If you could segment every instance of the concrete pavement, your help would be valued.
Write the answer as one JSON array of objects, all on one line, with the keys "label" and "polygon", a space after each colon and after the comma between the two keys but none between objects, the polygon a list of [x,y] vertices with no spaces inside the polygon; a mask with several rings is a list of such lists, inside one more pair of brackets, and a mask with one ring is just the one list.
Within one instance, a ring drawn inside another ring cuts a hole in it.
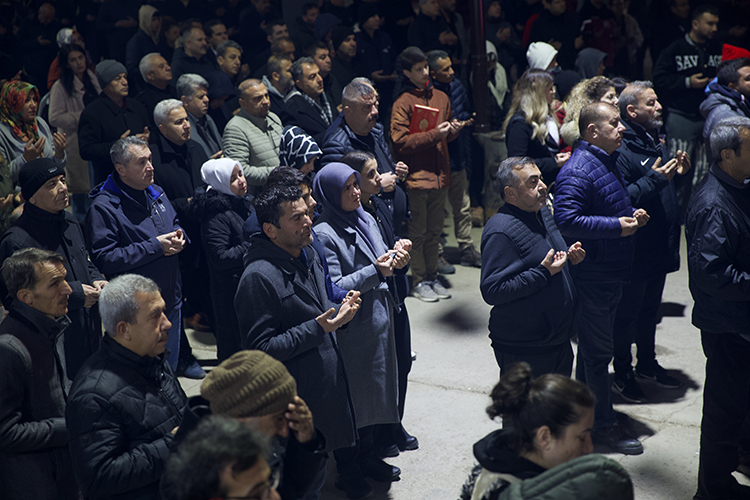
[{"label": "concrete pavement", "polygon": [[[489,403],[488,394],[497,381],[499,372],[489,343],[487,325],[490,308],[482,299],[478,287],[481,270],[456,265],[457,273],[444,278],[454,298],[429,304],[410,297],[406,301],[411,320],[413,349],[418,354],[411,372],[404,425],[420,442],[420,450],[405,452],[388,462],[402,468],[402,480],[389,485],[373,483],[376,498],[400,500],[455,500],[474,462],[472,444],[499,427],[499,423],[490,421],[484,410]],[[640,432],[645,451],[641,456],[607,455],[623,464],[634,481],[636,498],[647,500],[691,499],[696,488],[705,357],[701,349],[699,332],[690,323],[692,301],[687,285],[687,270],[683,240],[681,270],[668,276],[662,304],[663,318],[657,329],[657,357],[660,363],[684,383],[682,389],[668,390],[642,384],[649,403],[638,405],[628,404],[613,394],[615,409],[630,415]],[[216,354],[212,335],[189,332],[194,351],[198,359],[215,362]],[[328,476],[322,499],[345,499],[345,495],[333,486],[335,471],[334,460],[329,460]],[[181,380],[188,395],[197,394],[201,381]],[[474,228],[473,236],[478,249],[481,238],[481,228]],[[447,251],[457,253],[454,240],[449,235]],[[452,227],[446,226],[446,232],[452,234]]]}]

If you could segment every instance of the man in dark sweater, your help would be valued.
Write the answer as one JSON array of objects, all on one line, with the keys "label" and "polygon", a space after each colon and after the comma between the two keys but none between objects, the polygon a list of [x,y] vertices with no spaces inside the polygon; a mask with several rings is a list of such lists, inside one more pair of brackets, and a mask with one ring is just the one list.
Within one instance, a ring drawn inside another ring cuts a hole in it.
[{"label": "man in dark sweater", "polygon": [[182,74],[189,73],[200,74],[203,78],[207,78],[210,73],[218,69],[217,65],[211,61],[207,55],[208,43],[205,33],[202,28],[196,27],[191,27],[183,33],[183,46],[176,49],[171,63],[173,76],[172,82],[176,85],[177,81]]},{"label": "man in dark sweater", "polygon": [[707,5],[696,9],[693,14],[691,31],[684,37],[674,42],[661,53],[654,69],[654,83],[656,91],[661,95],[668,113],[665,123],[669,155],[673,157],[678,149],[687,152],[693,160],[695,174],[680,179],[677,183],[679,205],[684,208],[688,200],[693,185],[701,180],[708,168],[702,134],[703,120],[698,109],[706,96],[704,90],[706,86],[714,77],[721,58],[721,45],[713,40],[718,27],[719,13],[715,7]]},{"label": "man in dark sweater", "polygon": [[26,247],[4,261],[2,268],[3,278],[13,299],[8,314],[0,325],[0,438],[0,497],[7,499],[32,498],[42,500],[77,500],[80,494],[72,473],[65,419],[65,410],[70,384],[66,375],[63,348],[63,332],[70,323],[66,316],[68,300],[71,289],[65,279],[66,274],[63,256],[50,251]]},{"label": "man in dark sweater", "polygon": [[531,158],[511,157],[502,162],[497,173],[498,189],[506,204],[488,222],[482,234],[482,272],[480,288],[485,301],[492,306],[489,327],[492,344],[499,367],[504,374],[514,363],[523,361],[530,364],[535,377],[548,373],[557,373],[570,376],[573,362],[573,354],[570,342],[574,315],[575,288],[566,264],[568,257],[573,265],[578,264],[586,255],[579,241],[568,247],[545,204],[547,188],[541,178],[541,173]]}]

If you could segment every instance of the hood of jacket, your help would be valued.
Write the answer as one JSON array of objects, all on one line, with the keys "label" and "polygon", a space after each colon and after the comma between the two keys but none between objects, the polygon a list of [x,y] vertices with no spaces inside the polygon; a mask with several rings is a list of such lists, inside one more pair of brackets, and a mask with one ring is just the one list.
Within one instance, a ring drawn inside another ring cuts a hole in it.
[{"label": "hood of jacket", "polygon": [[707,96],[700,106],[700,112],[703,117],[707,118],[711,111],[715,108],[721,105],[727,105],[735,112],[740,111],[747,116],[750,116],[750,104],[744,96],[735,90],[714,81],[709,84],[707,88]]},{"label": "hood of jacket", "polygon": [[435,88],[433,84],[432,79],[428,79],[427,88],[419,88],[411,82],[411,80],[405,77],[404,77],[397,86],[395,95],[394,100],[395,101],[397,97],[406,92],[409,92],[416,96],[421,98],[425,98],[429,99],[433,89]]},{"label": "hood of jacket", "polygon": [[473,448],[475,457],[482,467],[492,472],[501,473],[507,473],[522,479],[533,477],[547,470],[537,464],[519,456],[516,452],[511,449],[512,432],[507,429],[500,429],[489,434],[475,444]]},{"label": "hood of jacket", "polygon": [[199,188],[193,198],[191,205],[196,214],[200,214],[200,220],[204,221],[217,214],[229,211],[236,212],[244,221],[253,211],[253,195],[247,194],[242,197],[225,194],[213,189],[205,191]]}]

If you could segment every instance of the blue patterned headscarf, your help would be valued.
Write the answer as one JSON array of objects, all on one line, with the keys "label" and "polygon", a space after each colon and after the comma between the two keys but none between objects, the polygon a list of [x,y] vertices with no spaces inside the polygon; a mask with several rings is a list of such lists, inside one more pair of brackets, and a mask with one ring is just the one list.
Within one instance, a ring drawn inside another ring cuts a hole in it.
[{"label": "blue patterned headscarf", "polygon": [[377,257],[379,256],[375,240],[369,230],[368,217],[361,205],[355,210],[350,212],[344,211],[341,206],[341,201],[343,189],[348,179],[354,175],[358,184],[361,184],[361,178],[359,173],[344,163],[333,162],[322,168],[315,177],[313,181],[313,194],[315,199],[322,207],[325,214],[330,215],[332,220],[343,228],[353,227],[367,243],[372,253]]},{"label": "blue patterned headscarf", "polygon": [[299,169],[315,157],[323,154],[315,140],[311,137],[302,129],[296,126],[286,126],[283,131],[281,138],[279,149],[279,156],[281,164]]}]

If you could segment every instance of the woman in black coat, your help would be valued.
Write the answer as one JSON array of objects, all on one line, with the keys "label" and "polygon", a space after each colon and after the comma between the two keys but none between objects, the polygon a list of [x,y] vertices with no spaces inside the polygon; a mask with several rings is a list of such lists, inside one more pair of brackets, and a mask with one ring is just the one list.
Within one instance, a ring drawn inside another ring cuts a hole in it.
[{"label": "woman in black coat", "polygon": [[205,192],[197,192],[193,200],[195,213],[200,214],[202,242],[209,265],[211,293],[215,320],[215,332],[219,363],[242,349],[240,331],[234,307],[234,297],[244,268],[243,257],[250,244],[242,236],[243,224],[252,211],[252,196],[247,194],[247,184],[240,164],[234,160],[223,158],[206,161],[201,169],[201,178],[208,186]]}]

